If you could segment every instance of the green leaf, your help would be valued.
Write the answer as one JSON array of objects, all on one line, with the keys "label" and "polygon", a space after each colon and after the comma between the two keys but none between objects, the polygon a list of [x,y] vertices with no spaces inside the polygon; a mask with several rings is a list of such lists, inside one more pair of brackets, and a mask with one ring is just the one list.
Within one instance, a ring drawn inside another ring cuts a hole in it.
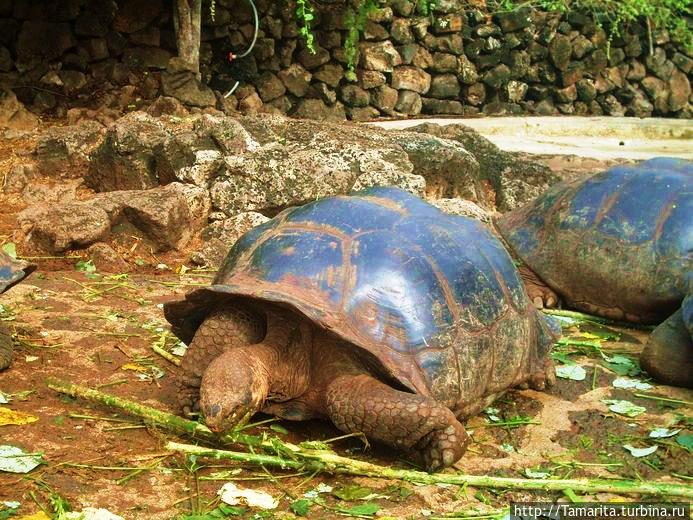
[{"label": "green leaf", "polygon": [[350,508],[340,509],[340,512],[354,516],[357,515],[373,515],[381,509],[379,505],[374,503],[365,503]]},{"label": "green leaf", "polygon": [[10,242],[5,244],[2,247],[2,251],[4,252],[13,259],[17,258],[16,246],[14,243]]},{"label": "green leaf", "polygon": [[373,494],[373,490],[368,488],[356,485],[348,485],[335,490],[332,493],[334,496],[342,500],[349,501],[362,499],[369,496]]},{"label": "green leaf", "polygon": [[396,499],[405,499],[412,495],[413,491],[409,488],[404,486],[391,485],[385,489],[385,493],[391,495]]},{"label": "green leaf", "polygon": [[690,451],[693,451],[693,434],[681,434],[676,437],[677,443]]},{"label": "green leaf", "polygon": [[22,473],[28,473],[39,465],[45,462],[40,454],[27,454],[21,449],[17,447],[9,445],[4,445],[0,447],[0,472]]},{"label": "green leaf", "polygon": [[91,259],[86,261],[80,260],[75,265],[75,270],[83,272],[90,274],[96,272],[96,267]]},{"label": "green leaf", "polygon": [[560,365],[555,368],[556,376],[560,378],[569,379],[577,381],[583,381],[586,377],[586,372],[584,368],[578,365]]},{"label": "green leaf", "polygon": [[606,358],[604,365],[614,372],[621,376],[634,376],[640,374],[641,370],[637,361],[629,356],[621,355],[614,355],[614,356]]},{"label": "green leaf", "polygon": [[307,516],[312,505],[312,501],[305,499],[300,499],[291,503],[290,506],[291,511],[297,515],[302,516]]},{"label": "green leaf", "polygon": [[288,434],[289,432],[287,429],[280,425],[278,424],[274,423],[269,426],[269,428],[273,431],[283,434]]},{"label": "green leaf", "polygon": [[610,400],[606,399],[601,401],[606,404],[607,404],[610,410],[621,415],[624,415],[628,417],[635,417],[645,412],[646,408],[636,405],[628,401],[624,400]]}]

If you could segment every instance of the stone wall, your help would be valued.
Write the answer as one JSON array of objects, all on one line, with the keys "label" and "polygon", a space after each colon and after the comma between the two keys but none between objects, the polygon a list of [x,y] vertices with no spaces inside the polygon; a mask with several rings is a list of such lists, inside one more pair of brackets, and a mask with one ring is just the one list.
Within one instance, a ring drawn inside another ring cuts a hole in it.
[{"label": "stone wall", "polygon": [[[258,1],[262,28],[251,56],[229,62],[227,53],[244,51],[253,33],[252,14],[245,0],[217,0],[214,20],[205,6],[201,57],[203,81],[217,91],[216,97],[207,89],[186,98],[188,104],[249,111],[278,111],[301,117],[366,120],[383,116],[430,114],[471,116],[477,114],[556,114],[691,117],[691,74],[693,59],[663,31],[653,31],[652,52],[645,27],[631,26],[621,38],[615,38],[608,53],[606,33],[589,18],[580,14],[554,15],[528,10],[490,15],[479,9],[463,9],[459,0],[440,0],[434,17],[419,16],[413,0],[397,0],[372,15],[366,26],[355,83],[347,80],[343,43],[346,33],[342,2],[323,2],[315,26],[317,53],[310,54],[299,37],[292,2]],[[175,95],[175,81],[166,81],[165,70],[176,50],[168,3],[158,0],[0,0],[0,81],[15,87],[19,98],[37,112],[60,112],[64,95],[92,103],[101,93],[125,88],[126,96],[105,96],[107,102],[124,110],[162,94],[162,74],[166,93]],[[232,97],[224,101],[220,93],[228,91],[238,79],[242,83]]]}]

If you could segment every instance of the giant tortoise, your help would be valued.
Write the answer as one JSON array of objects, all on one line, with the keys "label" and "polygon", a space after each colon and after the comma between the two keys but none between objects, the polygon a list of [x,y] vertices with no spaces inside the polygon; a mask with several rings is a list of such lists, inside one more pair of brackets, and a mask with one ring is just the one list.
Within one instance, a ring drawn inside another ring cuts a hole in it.
[{"label": "giant tortoise", "polygon": [[561,297],[568,306],[613,319],[642,323],[661,323],[650,337],[641,355],[641,365],[656,379],[672,385],[693,387],[693,174],[693,163],[682,159],[656,158],[631,166],[617,166],[588,178],[556,185],[532,202],[501,217],[496,223],[499,232],[523,264],[519,267],[531,299],[541,306],[554,307]]},{"label": "giant tortoise", "polygon": [[430,471],[451,465],[463,455],[469,438],[459,420],[479,411],[510,387],[529,385],[538,390],[554,380],[549,354],[555,335],[548,321],[531,305],[513,261],[499,240],[482,224],[469,218],[447,215],[413,195],[395,188],[372,188],[352,195],[328,198],[285,211],[242,236],[231,249],[211,286],[188,293],[184,300],[165,304],[165,314],[177,336],[191,345],[184,357],[179,400],[187,412],[199,406],[209,428],[219,432],[240,425],[258,410],[294,421],[324,416],[345,432],[362,432],[369,438],[412,452]]}]

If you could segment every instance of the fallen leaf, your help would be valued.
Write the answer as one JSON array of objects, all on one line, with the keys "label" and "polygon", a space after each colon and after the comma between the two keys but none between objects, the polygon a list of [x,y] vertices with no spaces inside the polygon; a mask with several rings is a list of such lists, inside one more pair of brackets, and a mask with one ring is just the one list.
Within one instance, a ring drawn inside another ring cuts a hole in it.
[{"label": "fallen leaf", "polygon": [[616,388],[626,389],[647,390],[654,388],[651,384],[641,381],[624,377],[618,377],[612,382],[612,386]]},{"label": "fallen leaf", "polygon": [[2,251],[12,258],[12,259],[16,259],[17,257],[16,247],[15,243],[10,242],[5,244],[2,247]]},{"label": "fallen leaf", "polygon": [[0,392],[0,404],[8,404],[9,402],[9,397],[1,391]]},{"label": "fallen leaf", "polygon": [[64,513],[61,517],[61,519],[72,520],[124,520],[124,518],[118,515],[112,513],[106,509],[100,508],[86,507],[80,512],[70,512]]},{"label": "fallen leaf", "polygon": [[47,514],[42,511],[33,514],[20,517],[15,520],[50,520],[50,517],[46,515]]},{"label": "fallen leaf", "polygon": [[680,429],[672,430],[665,428],[657,428],[649,432],[649,438],[666,438],[671,437],[677,434],[681,431]]},{"label": "fallen leaf", "polygon": [[0,448],[0,471],[15,473],[28,473],[36,467],[44,462],[41,455],[25,453],[21,448],[9,445],[2,445]]},{"label": "fallen leaf", "polygon": [[523,471],[528,478],[545,479],[549,478],[552,474],[550,472],[542,471],[536,471],[528,468]]},{"label": "fallen leaf", "polygon": [[557,377],[579,381],[583,381],[586,377],[586,372],[584,368],[578,365],[560,365],[555,368],[555,372]]},{"label": "fallen leaf", "polygon": [[22,425],[32,423],[37,421],[38,417],[32,415],[17,411],[4,407],[0,407],[0,426],[9,425]]},{"label": "fallen leaf", "polygon": [[343,509],[340,508],[340,512],[355,516],[360,515],[373,515],[380,510],[380,505],[373,503],[367,503]]},{"label": "fallen leaf", "polygon": [[680,445],[688,449],[689,450],[693,451],[693,434],[681,434],[676,437],[676,442]]},{"label": "fallen leaf", "polygon": [[658,449],[658,446],[653,446],[645,448],[637,448],[629,444],[624,444],[623,448],[629,451],[633,457],[639,458],[644,457],[653,453]]},{"label": "fallen leaf", "polygon": [[290,504],[290,508],[293,513],[299,516],[303,516],[303,517],[307,516],[312,505],[311,501],[307,499],[300,499],[295,501]]},{"label": "fallen leaf", "polygon": [[628,401],[624,400],[602,400],[602,402],[608,405],[608,409],[616,413],[630,417],[635,417],[645,412],[646,408],[636,405]]},{"label": "fallen leaf", "polygon": [[244,502],[251,507],[258,507],[264,509],[275,509],[280,503],[266,492],[240,488],[232,483],[225,483],[217,493],[220,497],[222,501],[230,505],[237,505]]}]

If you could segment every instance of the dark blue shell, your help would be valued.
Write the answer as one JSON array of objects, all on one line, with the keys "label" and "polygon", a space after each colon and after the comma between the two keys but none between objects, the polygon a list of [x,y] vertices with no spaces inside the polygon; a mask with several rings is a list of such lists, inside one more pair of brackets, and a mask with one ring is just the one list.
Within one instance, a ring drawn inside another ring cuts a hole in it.
[{"label": "dark blue shell", "polygon": [[4,292],[24,279],[36,269],[35,265],[13,259],[8,255],[1,251],[0,252],[0,293]]},{"label": "dark blue shell", "polygon": [[[166,305],[166,316],[178,329],[210,300],[210,295],[228,294],[246,296],[290,306],[318,324],[375,355],[390,374],[410,389],[434,396],[452,406],[497,388],[505,388],[528,371],[529,359],[543,358],[552,343],[543,320],[529,303],[512,260],[497,238],[483,224],[471,219],[448,215],[405,191],[392,188],[372,188],[350,196],[333,197],[288,210],[244,235],[232,248],[211,287],[188,294],[186,302]],[[182,332],[184,340],[192,335]]]},{"label": "dark blue shell", "polygon": [[618,166],[584,180],[558,185],[526,206],[512,212],[499,220],[498,227],[516,254],[549,285],[576,307],[594,311],[617,308],[623,311],[623,317],[641,321],[660,321],[679,305],[687,291],[693,256],[693,163],[682,159],[657,158],[631,166]]}]

